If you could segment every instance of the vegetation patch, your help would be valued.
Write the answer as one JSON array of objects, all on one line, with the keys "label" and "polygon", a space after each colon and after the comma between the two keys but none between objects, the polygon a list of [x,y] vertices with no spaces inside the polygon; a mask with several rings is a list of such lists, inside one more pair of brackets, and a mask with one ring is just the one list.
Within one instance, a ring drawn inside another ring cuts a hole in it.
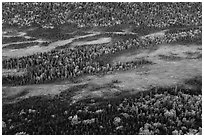
[{"label": "vegetation patch", "polygon": [[17,49],[26,48],[38,45],[40,43],[36,42],[27,42],[23,43],[15,44],[10,44],[2,48],[5,49]]},{"label": "vegetation patch", "polygon": [[32,41],[37,40],[34,38],[30,38],[28,39],[24,37],[19,36],[15,36],[13,37],[3,37],[2,40],[2,44],[4,44],[16,42],[30,41]]}]

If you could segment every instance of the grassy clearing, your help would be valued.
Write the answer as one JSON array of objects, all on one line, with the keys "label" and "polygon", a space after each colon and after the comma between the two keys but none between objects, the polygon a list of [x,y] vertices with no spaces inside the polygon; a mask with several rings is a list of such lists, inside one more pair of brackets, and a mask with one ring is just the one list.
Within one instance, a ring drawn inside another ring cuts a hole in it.
[{"label": "grassy clearing", "polygon": [[34,46],[39,45],[39,42],[25,42],[25,43],[11,44],[8,45],[3,47],[3,49],[15,49],[28,48]]},{"label": "grassy clearing", "polygon": [[110,54],[107,54],[101,57],[97,58],[96,57],[96,61],[98,61],[102,64],[112,63],[112,62],[115,58],[120,57],[120,56],[125,54],[138,52],[142,49],[138,49],[137,47],[132,47],[128,49],[125,49],[125,50]]},{"label": "grassy clearing", "polygon": [[98,34],[98,35],[90,37],[80,38],[73,41],[74,42],[88,41],[93,41],[105,36],[104,34]]},{"label": "grassy clearing", "polygon": [[101,46],[98,44],[110,43],[111,42],[111,38],[109,37],[102,37],[104,38],[95,39],[97,40],[88,41],[84,41],[74,42],[70,45],[73,45],[71,47],[79,46],[86,45],[97,45]]},{"label": "grassy clearing", "polygon": [[3,37],[2,40],[2,44],[5,44],[17,42],[29,41],[33,41],[37,39],[33,38],[28,39],[24,37],[20,36],[21,37],[18,36],[14,36],[16,37]]}]

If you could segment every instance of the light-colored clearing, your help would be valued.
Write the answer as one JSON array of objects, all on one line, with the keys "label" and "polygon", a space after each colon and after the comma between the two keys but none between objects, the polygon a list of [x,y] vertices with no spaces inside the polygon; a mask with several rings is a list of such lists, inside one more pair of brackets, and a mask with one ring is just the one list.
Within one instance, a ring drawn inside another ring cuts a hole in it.
[{"label": "light-colored clearing", "polygon": [[[193,53],[197,52],[197,55],[202,54],[202,51],[198,49],[202,48],[201,46],[193,45],[188,45],[190,46],[184,45],[159,45],[161,46],[157,46],[156,49],[148,49],[136,51],[132,51],[131,53],[124,54],[114,59],[113,62],[118,62],[118,61],[122,62],[126,62],[133,61],[140,58],[145,58],[150,60],[154,62],[157,61],[158,61],[159,55],[172,56],[178,57],[185,58],[189,57],[188,52]],[[196,56],[195,53],[194,56]]]},{"label": "light-colored clearing", "polygon": [[[75,84],[65,83],[63,84],[48,84],[34,85],[18,86],[8,87],[6,86],[2,87],[2,99],[6,99],[13,98],[13,100],[4,102],[2,103],[13,103],[22,99],[23,99],[35,96],[49,95],[53,96],[58,94],[67,89],[73,86],[79,85],[82,84],[87,84],[85,83]],[[24,92],[25,90],[27,93],[28,94],[18,97],[14,97]]]},{"label": "light-colored clearing", "polygon": [[169,30],[168,29],[166,30],[161,31],[154,33],[153,33],[143,36],[141,36],[142,40],[144,38],[150,37],[148,38],[160,37],[164,37],[165,36],[165,32]]},{"label": "light-colored clearing", "polygon": [[70,45],[72,45],[72,47],[86,45],[100,44],[108,43],[111,42],[111,38],[109,37],[103,37],[105,38],[100,38],[96,40],[88,41],[84,41],[74,42]]},{"label": "light-colored clearing", "polygon": [[[44,42],[48,42],[47,41],[40,39],[36,39],[38,40],[25,41],[19,42],[15,42],[4,44],[2,44],[2,47],[4,47],[8,46],[12,44],[20,44],[29,43],[27,44],[34,42],[38,42],[40,44]],[[27,48],[22,48],[25,49]]]},{"label": "light-colored clearing", "polygon": [[94,36],[99,34],[101,33],[93,33],[95,34],[91,34],[80,36],[76,36],[76,37],[65,40],[61,40],[51,43],[47,46],[42,46],[38,45],[22,49],[10,50],[12,49],[3,49],[2,52],[2,56],[11,57],[19,57],[26,56],[38,53],[46,52],[50,51],[55,48],[61,46],[63,46],[72,42],[77,39],[88,37]]}]

